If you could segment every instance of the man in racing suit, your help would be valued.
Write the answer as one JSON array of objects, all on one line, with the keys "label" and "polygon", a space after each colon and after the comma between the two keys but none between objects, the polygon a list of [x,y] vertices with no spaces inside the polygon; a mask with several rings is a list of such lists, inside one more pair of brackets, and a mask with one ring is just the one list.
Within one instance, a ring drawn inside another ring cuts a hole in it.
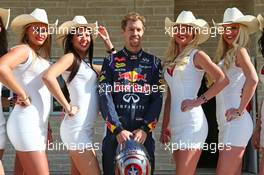
[{"label": "man in racing suit", "polygon": [[98,88],[101,114],[106,122],[107,128],[107,133],[103,140],[102,150],[103,156],[103,167],[104,175],[114,175],[114,162],[117,145],[123,143],[125,140],[132,139],[144,145],[150,157],[151,166],[153,175],[155,164],[154,152],[155,150],[155,143],[152,137],[152,132],[155,127],[159,117],[162,105],[162,90],[161,79],[162,71],[160,59],[143,51],[141,47],[141,41],[144,31],[145,18],[136,13],[130,13],[125,16],[122,22],[123,35],[125,42],[125,47],[120,51],[114,54],[112,54],[107,58],[104,61],[101,74],[99,78],[99,83]]}]

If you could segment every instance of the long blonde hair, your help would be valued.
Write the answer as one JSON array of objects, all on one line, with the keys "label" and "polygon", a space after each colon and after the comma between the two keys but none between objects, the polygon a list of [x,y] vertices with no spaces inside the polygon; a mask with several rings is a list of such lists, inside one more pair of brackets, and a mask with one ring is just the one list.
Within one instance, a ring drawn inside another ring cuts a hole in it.
[{"label": "long blonde hair", "polygon": [[232,44],[233,47],[232,48],[228,50],[227,45],[228,44],[224,41],[223,36],[220,37],[217,48],[214,61],[216,62],[214,63],[219,63],[223,58],[224,60],[223,71],[225,72],[229,69],[231,64],[235,62],[238,48],[242,47],[246,47],[249,41],[249,35],[247,30],[246,27],[240,24],[239,31],[237,37]]},{"label": "long blonde hair", "polygon": [[[48,34],[47,38],[43,44],[39,49],[40,50],[35,51],[34,49],[36,55],[39,56],[43,57],[41,58],[49,59],[50,57],[51,51],[52,39],[50,34]],[[21,40],[19,41],[24,44],[29,45],[29,42],[28,37],[26,32],[28,28],[29,27],[33,24],[32,23],[27,25],[24,28],[24,29]]]},{"label": "long blonde hair", "polygon": [[169,44],[168,48],[165,54],[166,61],[165,59],[164,63],[164,68],[168,68],[174,66],[175,64],[175,68],[180,70],[184,69],[184,67],[188,62],[188,57],[193,49],[198,47],[198,39],[197,35],[195,35],[193,40],[187,45],[181,53],[179,53],[178,49],[179,49],[174,37],[171,38]]}]

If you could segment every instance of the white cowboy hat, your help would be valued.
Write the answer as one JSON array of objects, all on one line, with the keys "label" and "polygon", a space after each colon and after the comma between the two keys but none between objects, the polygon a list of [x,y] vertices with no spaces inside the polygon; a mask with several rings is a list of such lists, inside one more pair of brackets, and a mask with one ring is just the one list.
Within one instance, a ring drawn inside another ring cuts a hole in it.
[{"label": "white cowboy hat", "polygon": [[223,22],[221,23],[216,23],[216,25],[221,25],[234,23],[238,23],[243,25],[247,27],[249,34],[251,34],[259,30],[259,23],[256,17],[251,15],[244,15],[240,10],[235,7],[231,8],[227,8],[224,13],[223,20]]},{"label": "white cowboy hat", "polygon": [[260,13],[257,17],[257,19],[259,23],[259,28],[262,32],[263,31],[264,25],[264,19]]},{"label": "white cowboy hat", "polygon": [[[19,37],[22,37],[22,35],[24,31],[24,27],[29,24],[34,23],[41,23],[49,25],[48,18],[46,11],[43,9],[36,8],[31,14],[24,14],[20,15],[13,19],[12,23],[11,24],[11,28],[15,34]],[[58,22],[58,20],[55,20],[57,21],[53,24],[56,26]]]},{"label": "white cowboy hat", "polygon": [[[196,34],[198,38],[198,44],[200,44],[206,41],[210,36],[210,32],[208,23],[205,20],[201,19],[196,19],[192,12],[190,11],[182,11],[178,16],[176,21],[175,22],[171,21],[167,16],[165,19],[165,30],[170,31],[169,34],[172,38],[173,36],[173,27],[176,25],[183,24],[191,26],[197,29],[198,29],[198,27],[200,32],[197,33]],[[208,32],[201,32],[202,31],[203,31],[205,30]]]},{"label": "white cowboy hat", "polygon": [[96,38],[98,33],[98,26],[97,21],[94,23],[88,23],[85,17],[83,16],[75,16],[72,21],[67,21],[60,25],[58,29],[57,37],[56,37],[58,45],[61,47],[65,46],[64,45],[64,40],[67,35],[72,32],[72,34],[76,34],[73,32],[76,32],[76,28],[81,27],[83,27],[91,29],[92,30],[89,30],[93,36],[93,38]]},{"label": "white cowboy hat", "polygon": [[6,9],[0,8],[0,16],[2,20],[3,24],[5,27],[6,30],[8,27],[10,16],[10,9]]}]

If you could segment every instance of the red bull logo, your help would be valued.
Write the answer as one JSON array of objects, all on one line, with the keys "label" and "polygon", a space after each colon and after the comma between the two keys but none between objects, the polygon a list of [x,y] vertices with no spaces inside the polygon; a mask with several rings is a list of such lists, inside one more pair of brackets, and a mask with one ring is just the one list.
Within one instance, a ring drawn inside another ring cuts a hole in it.
[{"label": "red bull logo", "polygon": [[119,75],[119,80],[123,79],[128,80],[128,81],[133,83],[138,81],[142,81],[146,82],[146,75],[144,75],[140,74],[135,71],[129,71],[131,72],[126,72]]},{"label": "red bull logo", "polygon": [[113,59],[117,62],[125,62],[126,61],[125,57],[116,57]]},{"label": "red bull logo", "polygon": [[148,124],[149,129],[152,131],[156,128],[157,120],[154,121]]},{"label": "red bull logo", "polygon": [[108,116],[106,119],[106,124],[108,129],[113,133],[116,128],[116,126],[111,124],[108,120]]}]

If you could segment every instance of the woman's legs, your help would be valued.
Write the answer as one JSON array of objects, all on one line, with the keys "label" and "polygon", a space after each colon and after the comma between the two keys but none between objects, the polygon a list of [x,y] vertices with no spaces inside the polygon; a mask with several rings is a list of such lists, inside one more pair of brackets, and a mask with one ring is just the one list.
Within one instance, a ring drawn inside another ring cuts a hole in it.
[{"label": "woman's legs", "polygon": [[15,159],[14,171],[14,175],[26,175],[24,171],[18,156],[17,153]]},{"label": "woman's legs", "polygon": [[241,174],[242,160],[244,154],[245,148],[243,147],[235,147],[234,146],[227,148],[226,146],[224,150],[220,150],[219,153],[219,157],[216,171],[216,175],[236,175]]},{"label": "woman's legs", "polygon": [[192,149],[188,150],[177,150],[173,152],[173,156],[176,164],[176,175],[194,175],[195,173],[196,167],[202,151],[203,150],[197,149],[190,150]]},{"label": "woman's legs", "polygon": [[0,175],[4,175],[4,171],[1,159],[0,161]]},{"label": "woman's legs", "polygon": [[2,163],[1,159],[2,160],[4,150],[0,150],[0,175],[2,175],[3,174],[4,175],[4,170]]},{"label": "woman's legs", "polygon": [[49,175],[49,170],[47,158],[45,151],[37,151],[25,152],[17,151],[18,158],[22,165],[24,172],[29,175],[33,174],[42,175]]},{"label": "woman's legs", "polygon": [[71,168],[71,175],[81,175],[78,170],[73,161],[71,157],[70,156]]},{"label": "woman's legs", "polygon": [[69,151],[69,154],[75,165],[80,173],[80,174],[85,175],[92,175],[90,174],[96,175],[100,175],[100,170],[98,161],[95,154],[94,150],[84,150],[84,152],[80,152],[80,150],[75,150],[77,151]]}]

